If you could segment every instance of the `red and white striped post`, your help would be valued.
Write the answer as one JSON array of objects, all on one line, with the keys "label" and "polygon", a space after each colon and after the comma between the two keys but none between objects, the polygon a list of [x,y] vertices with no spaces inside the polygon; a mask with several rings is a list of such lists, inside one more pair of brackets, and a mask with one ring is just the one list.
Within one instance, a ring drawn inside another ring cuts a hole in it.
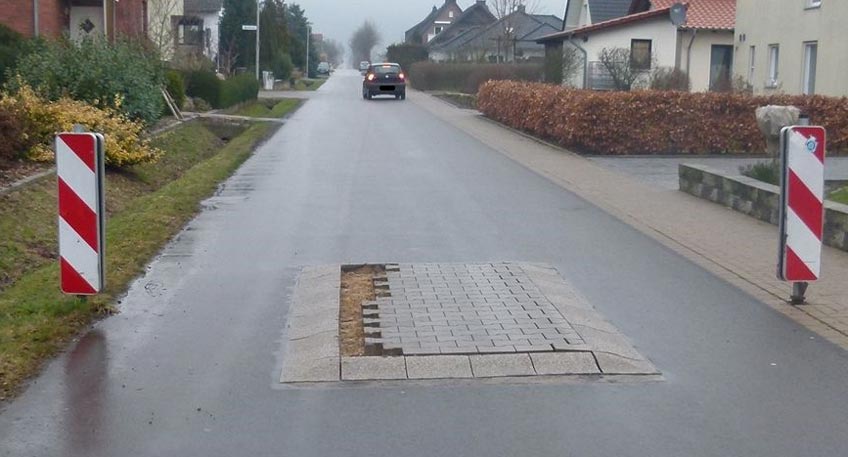
[{"label": "red and white striped post", "polygon": [[104,288],[104,188],[103,184],[104,170],[104,143],[102,135],[91,133],[62,133],[56,136],[55,147],[57,166],[60,275],[61,290],[66,294],[79,295],[95,295]]},{"label": "red and white striped post", "polygon": [[780,252],[778,276],[781,280],[793,282],[792,304],[802,304],[805,300],[804,295],[809,282],[819,279],[821,272],[821,258],[824,221],[824,169],[826,149],[826,133],[824,127],[804,125],[785,127],[781,133],[782,171],[780,229]]}]

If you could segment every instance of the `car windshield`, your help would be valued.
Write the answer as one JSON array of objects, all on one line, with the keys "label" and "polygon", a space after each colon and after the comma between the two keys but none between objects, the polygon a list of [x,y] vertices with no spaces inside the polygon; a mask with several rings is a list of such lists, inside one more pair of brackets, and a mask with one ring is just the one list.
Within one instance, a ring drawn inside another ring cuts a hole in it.
[{"label": "car windshield", "polygon": [[382,75],[393,73],[399,73],[400,69],[399,65],[381,65],[379,66],[375,66],[371,69],[375,74]]}]

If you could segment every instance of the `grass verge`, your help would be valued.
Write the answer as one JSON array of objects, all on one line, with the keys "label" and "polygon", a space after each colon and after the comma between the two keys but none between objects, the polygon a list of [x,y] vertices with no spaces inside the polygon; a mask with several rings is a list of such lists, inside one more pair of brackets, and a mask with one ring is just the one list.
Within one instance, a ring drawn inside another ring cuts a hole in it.
[{"label": "grass verge", "polygon": [[828,196],[828,199],[835,202],[848,205],[848,186],[838,190],[832,193]]},{"label": "grass verge", "polygon": [[263,118],[282,118],[299,107],[303,100],[297,99],[265,99],[258,100],[242,107],[233,113],[234,115]]},{"label": "grass verge", "polygon": [[476,109],[477,105],[477,96],[475,95],[452,92],[447,92],[445,93],[436,93],[435,96],[446,101],[459,108],[468,109]]},{"label": "grass verge", "polygon": [[[65,296],[59,293],[57,264],[51,261],[24,272],[0,294],[0,399],[8,398],[18,392],[24,380],[36,373],[44,360],[55,353],[71,338],[98,316],[112,312],[111,304],[143,270],[149,259],[197,213],[199,201],[212,194],[220,181],[224,180],[248,158],[257,144],[269,135],[277,126],[269,123],[255,124],[220,148],[192,148],[189,143],[198,140],[180,129],[174,135],[162,137],[161,141],[171,142],[166,150],[185,148],[169,165],[172,169],[160,164],[110,177],[110,195],[121,202],[112,202],[106,229],[107,290],[100,295],[86,299]],[[43,201],[34,205],[41,211],[50,208],[49,222],[43,229],[42,238],[56,237],[49,231],[55,231],[52,179],[25,192],[41,192]],[[189,131],[203,136],[208,136],[189,124]],[[118,196],[122,189],[130,194],[124,198]],[[207,137],[206,146],[216,142]]]},{"label": "grass verge", "polygon": [[292,90],[303,91],[314,91],[319,89],[327,80],[325,79],[301,79],[296,82]]},{"label": "grass verge", "polygon": [[[0,254],[0,293],[28,272],[56,260],[57,253],[55,177],[47,176],[17,191],[0,196]],[[144,164],[117,171],[108,169],[106,179],[107,216],[119,212],[133,199],[144,193],[148,193],[177,178],[193,165],[211,156],[224,144],[215,133],[199,122],[191,122],[158,137],[152,143],[167,153],[156,164]]]}]

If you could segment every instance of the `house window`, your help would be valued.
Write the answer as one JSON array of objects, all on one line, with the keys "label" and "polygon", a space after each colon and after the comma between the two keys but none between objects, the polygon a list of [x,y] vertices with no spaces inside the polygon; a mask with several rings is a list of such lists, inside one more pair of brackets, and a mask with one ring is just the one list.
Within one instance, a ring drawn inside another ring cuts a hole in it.
[{"label": "house window", "polygon": [[779,45],[773,44],[769,45],[768,72],[768,79],[766,82],[766,88],[773,88],[777,87],[779,74],[778,70],[779,68]]},{"label": "house window", "polygon": [[631,41],[631,68],[637,70],[650,70],[652,57],[651,53],[652,51],[652,40],[645,40],[635,39]]},{"label": "house window", "polygon": [[804,56],[803,79],[803,93],[806,95],[811,95],[815,93],[816,68],[817,64],[817,42],[809,42],[804,44]]},{"label": "house window", "polygon": [[750,46],[748,76],[747,80],[749,84],[753,84],[755,67],[756,57],[756,46]]},{"label": "house window", "polygon": [[442,32],[443,28],[442,26],[435,26],[434,30],[434,34],[438,35],[438,34]]},{"label": "house window", "polygon": [[204,42],[204,32],[202,19],[194,17],[184,17],[178,22],[177,37],[177,44],[182,45],[203,46]]},{"label": "house window", "polygon": [[449,11],[449,18],[453,18],[454,17],[454,13],[453,11]]},{"label": "house window", "polygon": [[710,90],[726,91],[732,89],[731,74],[732,64],[733,46],[727,45],[712,45],[711,50],[710,75]]},{"label": "house window", "polygon": [[822,0],[806,0],[807,4],[806,7],[809,8],[818,8],[821,6]]}]

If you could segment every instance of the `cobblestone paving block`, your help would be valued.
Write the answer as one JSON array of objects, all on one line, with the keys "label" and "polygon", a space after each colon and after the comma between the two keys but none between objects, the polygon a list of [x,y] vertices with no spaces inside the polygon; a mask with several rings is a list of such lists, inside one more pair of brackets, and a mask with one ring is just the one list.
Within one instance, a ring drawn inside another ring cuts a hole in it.
[{"label": "cobblestone paving block", "polygon": [[453,378],[469,378],[473,377],[470,363],[468,356],[417,356],[405,357],[408,377],[410,379],[430,379]]},{"label": "cobblestone paving block", "polygon": [[475,378],[496,377],[519,376],[531,376],[535,374],[529,354],[487,354],[485,355],[473,355],[469,357],[471,362],[472,372]]},{"label": "cobblestone paving block", "polygon": [[563,352],[559,353],[535,353],[530,355],[534,367],[537,374],[542,375],[568,375],[591,374],[599,374],[600,370],[593,356],[590,352]]},{"label": "cobblestone paving block", "polygon": [[341,357],[341,378],[344,380],[390,380],[407,379],[406,367],[404,357],[397,356],[391,357],[379,357],[366,356],[362,357]]},{"label": "cobblestone paving block", "polygon": [[[510,346],[523,346],[527,350],[553,350],[553,344],[581,344],[580,337],[553,304],[549,302],[524,271],[521,265],[505,263],[485,264],[399,264],[396,272],[387,272],[387,281],[392,287],[392,300],[378,299],[380,329],[385,331],[384,335],[393,336],[398,332],[403,333],[403,326],[414,327],[417,336],[436,336],[439,352],[473,351],[472,345],[447,344],[452,342],[473,341],[476,346],[491,348],[499,340],[505,346],[505,341],[511,334],[514,341]],[[532,339],[525,336],[539,335],[542,329],[561,330],[562,338]],[[410,345],[420,342],[410,337],[401,341]],[[417,354],[422,352],[422,347],[410,346],[410,350]],[[458,336],[471,334],[472,341]],[[400,307],[407,307],[411,312],[403,312]],[[443,351],[441,343],[445,343]]]}]

